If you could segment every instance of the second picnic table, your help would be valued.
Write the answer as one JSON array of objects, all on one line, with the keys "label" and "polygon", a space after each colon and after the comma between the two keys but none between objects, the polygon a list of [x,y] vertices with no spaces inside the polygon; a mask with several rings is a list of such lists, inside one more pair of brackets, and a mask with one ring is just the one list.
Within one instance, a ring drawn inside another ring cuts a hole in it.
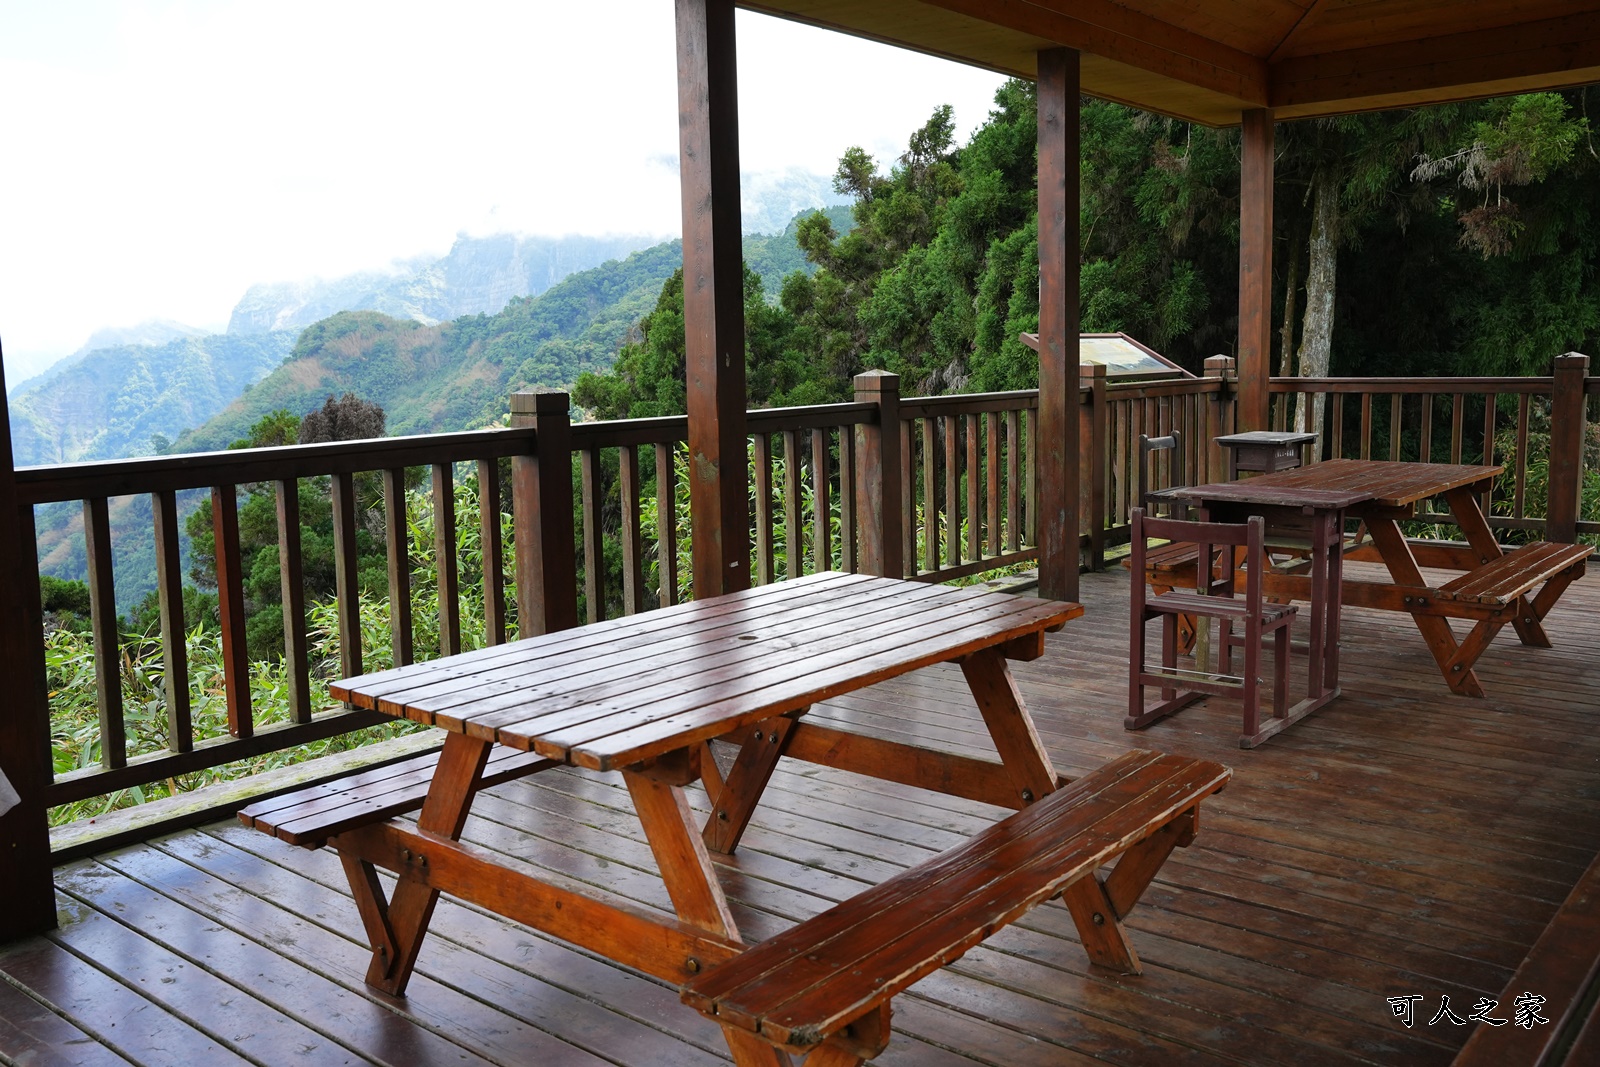
[{"label": "second picnic table", "polygon": [[[1169,495],[1208,509],[1224,522],[1246,513],[1262,513],[1281,522],[1296,513],[1338,512],[1362,522],[1367,536],[1343,552],[1343,560],[1382,562],[1388,571],[1389,581],[1341,576],[1324,595],[1312,561],[1291,564],[1267,576],[1267,593],[1312,602],[1326,605],[1336,673],[1337,611],[1340,603],[1410,613],[1451,690],[1467,696],[1485,695],[1473,666],[1505,624],[1512,625],[1525,645],[1550,646],[1541,623],[1568,584],[1583,574],[1590,547],[1539,541],[1507,550],[1500,545],[1479,503],[1503,468],[1497,466],[1335,459],[1238,481],[1172,489]],[[1399,524],[1417,518],[1419,504],[1440,497],[1445,500],[1465,543],[1408,540]],[[1422,574],[1422,567],[1459,571],[1459,576],[1435,585]],[[1452,617],[1472,621],[1473,629],[1459,641],[1448,623]]]}]

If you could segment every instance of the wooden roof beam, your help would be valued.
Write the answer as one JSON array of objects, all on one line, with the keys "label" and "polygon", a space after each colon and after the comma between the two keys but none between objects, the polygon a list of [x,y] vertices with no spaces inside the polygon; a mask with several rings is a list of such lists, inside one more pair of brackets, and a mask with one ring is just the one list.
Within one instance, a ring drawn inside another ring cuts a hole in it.
[{"label": "wooden roof beam", "polygon": [[1408,94],[1427,94],[1430,101],[1440,100],[1439,89],[1455,89],[1450,100],[1583,84],[1600,80],[1600,13],[1591,12],[1512,26],[1288,59],[1272,66],[1270,97],[1280,118],[1404,105]]},{"label": "wooden roof beam", "polygon": [[1256,106],[1267,106],[1269,68],[1263,59],[1105,0],[1075,0],[1070,5],[1071,15],[1051,4],[1018,0],[924,0],[931,5],[1205,89],[1218,92]]}]

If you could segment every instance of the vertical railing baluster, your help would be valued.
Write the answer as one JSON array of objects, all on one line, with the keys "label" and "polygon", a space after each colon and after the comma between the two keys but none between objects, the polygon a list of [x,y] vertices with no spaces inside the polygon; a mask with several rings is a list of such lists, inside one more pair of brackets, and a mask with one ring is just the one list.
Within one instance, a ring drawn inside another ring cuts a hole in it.
[{"label": "vertical railing baluster", "polygon": [[234,737],[247,738],[254,734],[242,575],[242,562],[235,485],[212,487],[211,496],[214,552],[218,597],[219,620],[229,732]]},{"label": "vertical railing baluster", "polygon": [[[1000,442],[1000,412],[988,411],[984,415],[984,472],[986,476],[986,500],[989,505],[989,519],[986,542],[989,555],[998,555],[1003,552],[1000,525],[1000,466],[1005,460],[1005,453]],[[971,478],[973,473],[965,476]]]},{"label": "vertical railing baluster", "polygon": [[915,459],[913,422],[909,419],[901,419],[899,427],[901,446],[899,452],[900,474],[902,561],[907,576],[915,576],[919,570],[915,546],[916,536],[915,513]]},{"label": "vertical railing baluster", "polygon": [[1329,437],[1328,448],[1328,456],[1332,459],[1343,458],[1344,392],[1333,394],[1332,414],[1328,432]]},{"label": "vertical railing baluster", "polygon": [[1006,544],[1011,553],[1022,549],[1022,411],[1020,407],[1005,412],[1005,528]]},{"label": "vertical railing baluster", "polygon": [[290,477],[275,482],[281,580],[282,613],[285,645],[285,661],[291,717],[295,723],[309,723],[312,717],[306,613],[300,519],[299,484],[296,478]]},{"label": "vertical railing baluster", "polygon": [[167,708],[168,734],[168,749],[173,752],[188,752],[193,750],[193,737],[189,673],[188,669],[178,511],[175,491],[163,490],[152,495],[159,609],[164,666],[164,689]]},{"label": "vertical railing baluster", "polygon": [[[677,602],[676,488],[677,484],[673,443],[656,443],[655,448],[657,510],[658,575],[659,579],[658,595],[660,606],[667,607]],[[758,546],[764,530],[766,538],[765,572],[758,567],[758,581],[764,584],[771,581],[770,532],[770,462],[763,459],[761,447],[766,435],[757,434],[755,439],[758,445],[757,459],[758,510],[757,515]],[[765,503],[765,513],[761,509],[761,503]],[[765,467],[765,482],[761,477]]]},{"label": "vertical railing baluster", "polygon": [[507,636],[504,549],[501,519],[502,503],[499,460],[481,458],[477,463],[480,555],[482,564],[482,587],[486,645],[494,646],[505,643]]},{"label": "vertical railing baluster", "polygon": [[[1027,544],[1035,546],[1039,543],[1038,529],[1039,457],[1038,412],[1036,408],[1029,408],[1027,414],[1025,433],[1026,447],[1025,463],[1026,467],[1023,483],[1026,492],[1023,531]],[[1016,419],[1012,417],[1007,421],[1012,443],[1009,451],[1014,453],[1016,444],[1020,441]],[[1013,548],[1019,547],[1013,542]]]},{"label": "vertical railing baluster", "polygon": [[108,500],[102,496],[83,501],[88,583],[90,598],[102,766],[109,769],[126,766],[127,748],[120,667],[121,653],[115,595],[112,550],[110,540]]},{"label": "vertical railing baluster", "polygon": [[1390,395],[1390,462],[1395,462],[1400,459],[1401,449],[1403,394],[1395,393]]},{"label": "vertical railing baluster", "polygon": [[[1497,395],[1492,393],[1485,396],[1485,411],[1484,434],[1481,456],[1483,465],[1494,465],[1495,437]],[[1492,515],[1493,482],[1485,491],[1480,506],[1485,515]]]},{"label": "vertical railing baluster", "polygon": [[1531,397],[1528,393],[1519,394],[1515,451],[1515,479],[1513,505],[1513,515],[1518,518],[1525,517],[1525,493],[1528,467],[1527,452]]},{"label": "vertical railing baluster", "polygon": [[[966,451],[965,461],[967,526],[966,545],[966,556],[974,561],[984,556],[984,513],[983,490],[984,452],[980,428],[982,421],[977,413],[965,415]],[[992,451],[994,438],[992,434],[989,439]]]},{"label": "vertical railing baluster", "polygon": [[1372,431],[1372,394],[1364,391],[1361,396],[1361,419],[1359,445],[1359,458],[1366,460],[1371,459]]},{"label": "vertical railing baluster", "polygon": [[832,570],[831,501],[829,460],[827,435],[821,428],[814,428],[811,433],[811,458],[814,514],[813,541],[814,572],[820,572]]},{"label": "vertical railing baluster", "polygon": [[753,438],[755,462],[756,554],[756,583],[763,585],[774,581],[775,564],[773,530],[774,520],[772,489],[772,464],[770,435],[758,432]]},{"label": "vertical railing baluster", "polygon": [[922,443],[922,467],[923,536],[924,540],[923,569],[931,573],[939,568],[938,500],[935,482],[937,455],[934,419],[926,417],[920,420]]},{"label": "vertical railing baluster", "polygon": [[434,517],[435,566],[437,575],[438,606],[441,656],[458,654],[462,649],[461,640],[459,588],[459,570],[456,551],[456,520],[453,466],[449,464],[433,464],[431,474]]},{"label": "vertical railing baluster", "polygon": [[1452,395],[1452,417],[1450,459],[1451,464],[1462,464],[1462,459],[1464,417],[1464,398],[1462,394],[1457,393]]},{"label": "vertical railing baluster", "polygon": [[856,572],[859,568],[857,546],[858,540],[856,508],[855,438],[853,426],[840,426],[838,430],[839,474],[839,499],[840,521],[839,525],[840,569],[845,572]]},{"label": "vertical railing baluster", "polygon": [[946,565],[957,566],[962,562],[962,541],[960,533],[961,513],[959,487],[960,470],[958,420],[953,417],[945,416],[939,420],[944,436],[944,528]]},{"label": "vertical railing baluster", "polygon": [[1127,494],[1127,404],[1119,399],[1111,404],[1111,454],[1113,489],[1109,496],[1113,524],[1119,526],[1124,524],[1128,513]]},{"label": "vertical railing baluster", "polygon": [[583,548],[585,571],[586,618],[591,624],[606,619],[604,559],[604,550],[601,517],[601,503],[599,487],[601,473],[600,452],[595,448],[588,448],[581,451],[581,495],[583,511]]},{"label": "vertical railing baluster", "polygon": [[619,448],[619,487],[621,514],[621,529],[623,580],[623,612],[628,615],[641,613],[644,609],[643,555],[640,504],[641,480],[637,445],[625,444]]},{"label": "vertical railing baluster", "polygon": [[1435,397],[1431,394],[1423,394],[1421,398],[1422,407],[1421,411],[1419,457],[1419,461],[1425,463],[1430,462],[1431,452],[1432,418]]},{"label": "vertical railing baluster", "polygon": [[406,472],[402,467],[383,471],[385,532],[392,659],[394,667],[408,665],[415,660],[411,593],[410,531],[406,506],[407,499]]},{"label": "vertical railing baluster", "polygon": [[353,474],[341,471],[331,477],[331,496],[334,542],[335,572],[335,591],[342,675],[347,678],[362,674],[362,643],[359,604],[359,564],[356,540],[356,506]]},{"label": "vertical railing baluster", "polygon": [[803,576],[803,511],[800,472],[800,451],[797,431],[783,431],[782,436],[784,455],[783,497],[784,502],[786,578],[791,580]]}]

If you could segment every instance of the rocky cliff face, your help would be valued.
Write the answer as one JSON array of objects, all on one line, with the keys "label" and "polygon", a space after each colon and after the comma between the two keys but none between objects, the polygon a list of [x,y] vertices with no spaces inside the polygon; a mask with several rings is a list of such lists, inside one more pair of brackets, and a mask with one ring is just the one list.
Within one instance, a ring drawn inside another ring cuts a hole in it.
[{"label": "rocky cliff face", "polygon": [[251,334],[277,329],[300,329],[343,310],[370,310],[431,325],[470,314],[497,314],[514,297],[539,295],[567,276],[655,244],[657,239],[637,236],[545,238],[504,234],[487,237],[460,237],[445,258],[404,263],[393,273],[364,273],[339,279],[253,286],[235,308],[228,327],[229,334]]}]

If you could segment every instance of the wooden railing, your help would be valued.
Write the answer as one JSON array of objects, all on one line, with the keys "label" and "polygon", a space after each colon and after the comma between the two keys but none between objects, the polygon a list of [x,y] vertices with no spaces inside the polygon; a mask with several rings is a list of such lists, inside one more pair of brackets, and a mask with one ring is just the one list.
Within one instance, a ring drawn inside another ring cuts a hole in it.
[{"label": "wooden railing", "polygon": [[[310,662],[298,521],[302,479],[329,478],[334,518],[339,672],[363,670],[357,583],[357,476],[381,476],[392,663],[413,662],[412,592],[404,504],[409,470],[424,469],[433,512],[440,654],[461,649],[462,582],[456,552],[454,483],[465,465],[479,474],[483,640],[490,643],[676,602],[684,596],[683,417],[571,424],[565,394],[516,394],[509,427],[478,432],[24,469],[15,472],[24,546],[35,545],[34,506],[81,503],[88,564],[101,740],[99,766],[56,776],[45,787],[47,806],[65,804],[326,738],[372,724],[373,716],[330,705],[317,711],[317,665]],[[859,377],[855,403],[750,412],[751,580],[761,584],[833,567],[939,582],[1037,558],[1037,394],[1026,392],[901,399],[892,374]],[[1504,529],[1597,534],[1600,523],[1576,520],[1588,397],[1600,390],[1583,357],[1563,357],[1553,377],[1520,379],[1275,379],[1279,422],[1293,422],[1295,399],[1323,396],[1323,456],[1507,462],[1509,474],[1494,493],[1495,523]],[[1116,383],[1088,367],[1080,383],[1082,550],[1090,566],[1103,565],[1107,549],[1126,540],[1139,436],[1181,431],[1187,446],[1159,482],[1224,478],[1224,461],[1211,439],[1234,429],[1231,361],[1217,356],[1200,379]],[[143,495],[152,501],[165,670],[167,745],[161,752],[130,752],[117,667],[118,634],[110,533],[113,498]],[[272,485],[277,505],[290,721],[262,726],[251,707],[238,511],[239,486]],[[199,739],[190,720],[177,494],[197,490],[210,494],[229,719],[226,736]],[[37,552],[23,551],[24,586],[38,590]],[[608,537],[622,565],[617,589],[606,564]],[[503,510],[511,511],[515,553],[501,539]],[[510,500],[502,499],[500,463],[511,460]],[[22,635],[43,658],[43,634]],[[28,711],[49,721],[48,705]]]},{"label": "wooden railing", "polygon": [[[528,453],[532,432],[512,429],[21,469],[16,477],[24,545],[35,545],[34,506],[82,501],[100,730],[100,766],[57,776],[47,789],[47,805],[61,805],[315,741],[381,722],[387,717],[341,709],[316,716],[308,641],[300,514],[301,479],[330,478],[342,673],[361,673],[363,659],[358,617],[355,474],[382,472],[394,663],[413,661],[411,597],[404,501],[407,468],[424,467],[431,471],[442,653],[460,650],[459,567],[455,556],[453,479],[456,463],[477,463],[489,497],[484,516],[497,514],[498,460]],[[129,753],[124,713],[110,518],[112,498],[144,495],[152,500],[167,723],[165,752]],[[276,496],[289,722],[259,728],[251,699],[238,509],[239,485],[270,483]],[[191,688],[186,645],[177,494],[196,489],[210,491],[228,724],[227,736],[197,740],[190,715]],[[497,562],[484,586],[488,641],[504,641],[507,630],[502,570]],[[482,523],[486,559],[501,560],[499,522]],[[37,596],[37,553],[25,551],[19,563]],[[42,661],[43,634],[33,634]]]},{"label": "wooden railing", "polygon": [[[1579,518],[1589,398],[1600,392],[1600,380],[1587,377],[1588,357],[1571,353],[1557,358],[1552,377],[1442,379],[1438,378],[1274,378],[1271,383],[1273,429],[1309,429],[1321,434],[1318,456],[1434,462],[1503,464],[1507,471],[1482,502],[1492,526],[1505,530],[1537,531],[1552,540],[1571,541],[1579,534],[1600,534],[1600,522]],[[1450,516],[1442,510],[1423,510],[1418,520],[1450,524]]]}]

